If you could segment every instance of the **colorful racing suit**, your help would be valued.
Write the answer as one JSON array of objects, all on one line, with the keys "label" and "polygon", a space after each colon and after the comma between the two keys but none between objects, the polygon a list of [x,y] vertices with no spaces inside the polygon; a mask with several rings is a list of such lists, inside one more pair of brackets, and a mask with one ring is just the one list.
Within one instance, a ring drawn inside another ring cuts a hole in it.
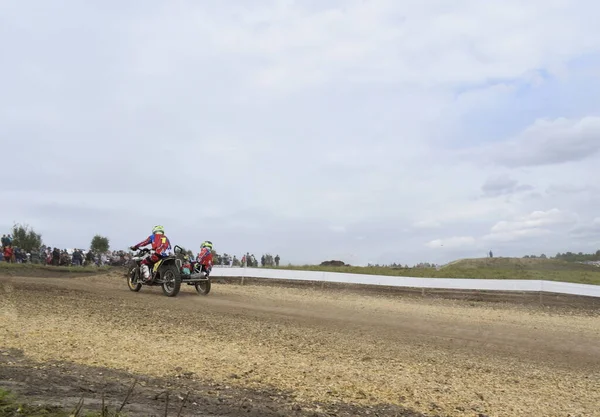
[{"label": "colorful racing suit", "polygon": [[213,254],[209,248],[202,248],[199,254],[197,255],[195,264],[197,268],[197,266],[201,266],[201,272],[205,272],[205,275],[208,276],[212,270],[213,262]]},{"label": "colorful racing suit", "polygon": [[141,264],[149,265],[149,266],[159,261],[163,257],[167,256],[167,251],[171,250],[171,245],[169,240],[165,235],[158,233],[148,236],[148,238],[132,247],[135,250],[146,245],[151,244],[151,247],[154,252],[151,256],[143,260]]}]

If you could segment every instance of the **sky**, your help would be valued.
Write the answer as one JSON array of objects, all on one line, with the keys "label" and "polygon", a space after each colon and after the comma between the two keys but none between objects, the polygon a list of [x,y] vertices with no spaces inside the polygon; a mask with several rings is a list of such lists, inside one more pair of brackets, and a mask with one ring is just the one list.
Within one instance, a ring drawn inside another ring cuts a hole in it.
[{"label": "sky", "polygon": [[87,247],[94,234],[106,235],[115,250],[143,241],[155,224],[164,225],[171,242],[197,251],[202,240],[211,240],[219,253],[279,254],[283,263],[303,264],[338,258],[350,264],[435,262],[441,264],[459,258],[484,257],[491,249],[496,257],[573,251],[594,252],[600,248],[600,29],[600,3],[589,0],[472,1],[322,0],[82,1],[0,0],[0,147],[4,182],[0,190],[0,231],[7,233],[15,222],[32,226],[48,245],[64,248]]}]

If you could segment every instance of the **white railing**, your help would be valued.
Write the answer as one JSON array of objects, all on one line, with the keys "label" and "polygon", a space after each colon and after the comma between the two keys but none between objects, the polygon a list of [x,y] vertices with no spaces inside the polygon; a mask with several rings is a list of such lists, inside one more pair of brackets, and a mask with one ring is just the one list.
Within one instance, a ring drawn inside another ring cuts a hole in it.
[{"label": "white railing", "polygon": [[537,280],[499,279],[470,279],[438,278],[424,278],[393,276],[355,274],[331,272],[252,268],[234,267],[214,268],[211,275],[215,277],[241,277],[292,280],[314,281],[401,287],[439,289],[464,290],[511,291],[532,292],[543,292],[596,297],[600,297],[600,286],[562,282]]}]

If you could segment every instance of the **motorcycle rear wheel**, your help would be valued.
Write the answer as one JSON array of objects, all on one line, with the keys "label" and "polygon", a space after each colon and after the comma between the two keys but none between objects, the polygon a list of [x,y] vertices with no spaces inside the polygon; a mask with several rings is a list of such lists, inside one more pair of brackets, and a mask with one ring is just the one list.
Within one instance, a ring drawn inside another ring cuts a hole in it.
[{"label": "motorcycle rear wheel", "polygon": [[210,292],[211,288],[211,282],[209,278],[208,280],[200,282],[195,283],[194,285],[199,295],[206,295]]},{"label": "motorcycle rear wheel", "polygon": [[181,276],[178,269],[175,265],[167,265],[160,268],[163,270],[159,273],[161,274],[161,278],[164,282],[162,285],[163,294],[169,297],[174,297],[179,293],[181,286],[182,281]]}]

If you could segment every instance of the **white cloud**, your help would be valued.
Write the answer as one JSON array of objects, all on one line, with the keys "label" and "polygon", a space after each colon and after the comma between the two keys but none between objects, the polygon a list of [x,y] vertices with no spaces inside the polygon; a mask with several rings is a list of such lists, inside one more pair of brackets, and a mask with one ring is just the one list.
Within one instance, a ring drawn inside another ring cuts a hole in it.
[{"label": "white cloud", "polygon": [[493,226],[491,230],[492,232],[503,231],[509,231],[521,229],[540,227],[558,224],[571,223],[574,221],[572,216],[563,212],[556,208],[546,211],[536,211],[515,221],[502,221]]},{"label": "white cloud", "polygon": [[[362,0],[308,2],[274,1],[178,2],[174,5],[152,0],[140,5],[72,3],[57,16],[50,2],[31,8],[20,2],[0,2],[0,38],[0,53],[10,65],[0,66],[0,146],[11,151],[1,167],[9,179],[3,183],[0,228],[7,230],[14,220],[35,225],[49,244],[67,247],[87,246],[94,233],[108,234],[114,247],[124,247],[142,238],[155,222],[166,225],[172,241],[191,247],[209,237],[222,252],[279,252],[283,262],[313,262],[354,253],[352,263],[446,261],[448,257],[479,256],[483,243],[494,242],[494,251],[569,250],[586,250],[598,240],[593,235],[569,234],[568,227],[588,227],[600,204],[600,194],[591,187],[599,161],[600,29],[596,22],[600,7],[596,2],[523,2],[512,0],[499,3]],[[576,215],[580,223],[544,223],[523,214],[550,207]],[[357,255],[356,243],[369,245],[368,255]]]},{"label": "white cloud", "polygon": [[[534,68],[555,67],[570,57],[597,50],[599,37],[594,22],[589,17],[591,2],[586,4],[588,12],[564,2],[552,3],[537,1],[526,4],[515,1],[482,5],[466,1],[455,2],[450,9],[437,2],[426,4],[415,0],[401,3],[391,0],[372,1],[346,1],[343,8],[322,6],[316,10],[294,3],[268,2],[232,22],[224,21],[225,11],[210,15],[211,24],[205,27],[205,33],[221,33],[210,38],[217,49],[249,57],[267,57],[267,65],[256,72],[256,80],[263,86],[289,88],[291,79],[296,84],[322,83],[337,77],[364,82],[390,79],[425,85],[452,83],[481,83],[493,78],[516,77]],[[549,28],[561,26],[560,34]]]},{"label": "white cloud", "polygon": [[594,185],[586,184],[578,184],[566,183],[564,184],[552,184],[546,188],[546,193],[553,195],[571,194],[588,193],[594,193],[598,192],[598,186]]},{"label": "white cloud", "polygon": [[413,227],[417,228],[418,229],[435,229],[440,227],[443,225],[439,222],[434,220],[422,220],[414,223]]},{"label": "white cloud", "polygon": [[578,161],[593,156],[600,151],[600,117],[585,117],[580,119],[572,119],[560,118],[552,120],[544,119],[537,120],[531,125],[514,138],[508,141],[485,148],[483,152],[487,159],[501,165],[514,168],[521,167],[558,164],[568,162]]},{"label": "white cloud", "polygon": [[573,225],[576,221],[576,217],[569,213],[562,212],[561,210],[556,208],[546,211],[535,211],[527,215],[511,221],[499,221],[492,227],[489,234],[483,237],[485,240],[494,241],[511,241],[524,238],[541,237],[552,233],[551,228],[560,225]]},{"label": "white cloud", "polygon": [[328,228],[332,231],[338,233],[344,233],[347,231],[345,226],[341,225],[332,225]]},{"label": "white cloud", "polygon": [[508,174],[503,174],[488,178],[482,186],[482,190],[485,196],[494,197],[504,195],[509,195],[514,193],[533,190],[532,185],[521,184],[516,180],[511,178]]},{"label": "white cloud", "polygon": [[443,247],[448,249],[452,249],[470,247],[476,243],[476,239],[471,236],[458,236],[442,239],[436,239],[426,243],[429,248],[435,249]]},{"label": "white cloud", "polygon": [[595,217],[592,221],[588,222],[581,222],[575,225],[569,232],[569,237],[571,238],[580,240],[583,239],[584,241],[589,240],[600,240],[600,217]]},{"label": "white cloud", "polygon": [[483,237],[484,241],[497,242],[511,242],[517,240],[527,239],[528,238],[543,237],[552,233],[550,230],[543,228],[532,228],[530,229],[520,229],[501,231],[495,231]]}]

